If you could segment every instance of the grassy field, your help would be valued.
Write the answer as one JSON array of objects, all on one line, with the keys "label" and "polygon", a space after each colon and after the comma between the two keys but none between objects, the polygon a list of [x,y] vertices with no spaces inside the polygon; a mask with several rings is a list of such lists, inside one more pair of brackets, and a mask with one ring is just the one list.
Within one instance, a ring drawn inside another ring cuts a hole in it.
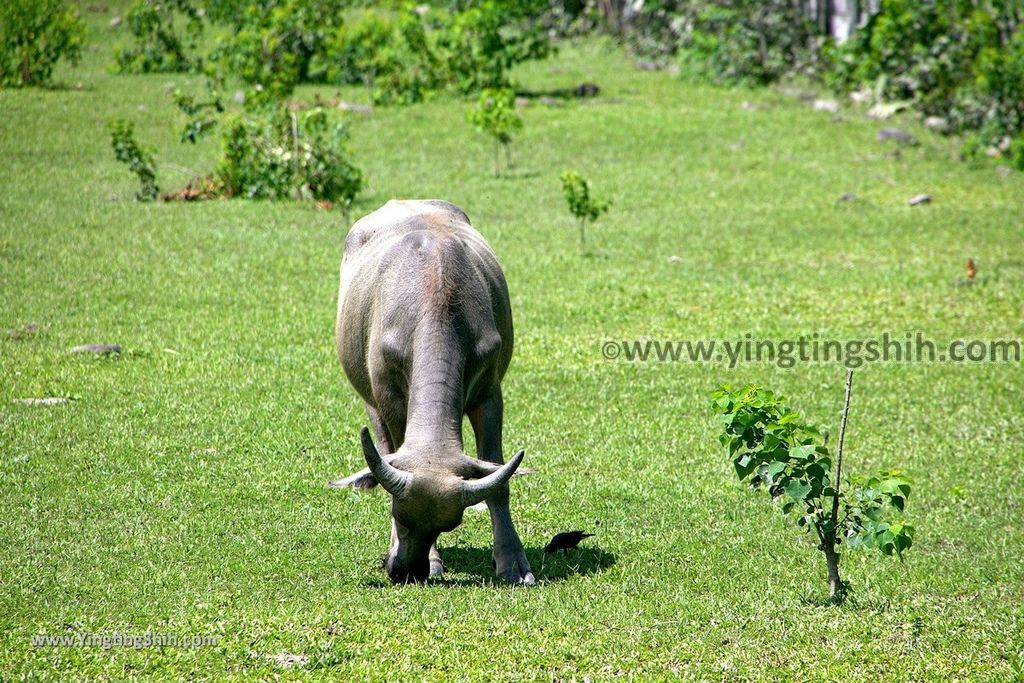
[{"label": "grassy field", "polygon": [[[633,363],[602,358],[604,341],[638,339],[861,338],[920,331],[937,340],[1024,338],[1024,176],[955,162],[955,144],[900,120],[923,144],[901,150],[874,138],[881,124],[847,110],[837,119],[776,91],[717,90],[683,83],[666,74],[634,71],[623,52],[597,41],[565,46],[557,57],[516,72],[523,86],[541,92],[594,81],[603,91],[594,100],[527,106],[510,176],[492,178],[490,146],[465,123],[463,102],[448,100],[351,116],[354,156],[370,177],[354,211],[360,216],[393,197],[441,197],[459,204],[496,249],[511,286],[517,350],[505,384],[507,449],[523,447],[536,474],[513,482],[513,511],[540,585],[510,589],[492,581],[488,516],[470,510],[462,527],[440,539],[448,573],[426,587],[391,587],[379,566],[390,526],[386,496],[327,489],[326,481],[362,467],[357,435],[366,415],[335,359],[332,335],[344,222],[339,214],[295,203],[138,204],[132,178],[113,158],[104,122],[119,115],[135,120],[140,140],[159,146],[163,188],[173,189],[212,163],[215,149],[176,144],[180,119],[166,93],[171,84],[199,86],[195,76],[112,76],[110,13],[91,12],[91,45],[81,66],[58,71],[62,88],[0,92],[0,330],[37,324],[38,331],[0,336],[0,680],[580,680],[1007,681],[1024,677],[1024,487],[1024,372],[1020,364],[874,364],[857,372],[847,445],[849,471],[901,468],[916,484],[908,509],[918,537],[904,564],[878,555],[850,554],[842,564],[855,596],[842,608],[828,606],[824,561],[813,545],[764,498],[741,489],[717,440],[709,395],[720,383],[760,382],[782,391],[812,421],[836,429],[845,370],[838,364]],[[614,205],[589,233],[590,252],[581,255],[557,177],[568,167],[579,168]],[[32,647],[33,634],[217,635],[217,645],[199,648]],[[553,533],[572,527],[598,533],[569,557],[545,558],[540,550]],[[70,347],[87,342],[121,343],[120,359],[72,355]],[[23,405],[17,398],[74,397],[62,406]],[[974,286],[961,284],[967,257],[979,264]],[[932,204],[909,208],[906,199],[926,191]],[[286,654],[309,658],[286,669]]]}]

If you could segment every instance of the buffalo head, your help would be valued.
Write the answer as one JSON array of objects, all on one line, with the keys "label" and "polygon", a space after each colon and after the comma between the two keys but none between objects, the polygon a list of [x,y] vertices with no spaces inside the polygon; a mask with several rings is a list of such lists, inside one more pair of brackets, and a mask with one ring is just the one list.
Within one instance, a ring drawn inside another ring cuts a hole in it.
[{"label": "buffalo head", "polygon": [[[465,508],[485,501],[496,493],[502,492],[522,461],[525,452],[521,450],[503,466],[467,457],[462,451],[424,453],[409,445],[403,445],[389,461],[380,457],[367,428],[361,430],[362,451],[371,475],[392,497],[392,537],[384,567],[393,582],[400,583],[424,581],[431,573],[430,551],[440,533],[453,530],[461,523]],[[374,485],[364,477],[361,486]]]}]

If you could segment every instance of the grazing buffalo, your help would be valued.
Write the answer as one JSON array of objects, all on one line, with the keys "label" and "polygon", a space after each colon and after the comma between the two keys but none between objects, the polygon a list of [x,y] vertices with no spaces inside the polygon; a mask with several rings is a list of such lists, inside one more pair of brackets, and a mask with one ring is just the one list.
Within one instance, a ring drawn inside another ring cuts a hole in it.
[{"label": "grazing buffalo", "polygon": [[[459,208],[441,200],[392,201],[354,224],[345,242],[336,328],[337,352],[347,377],[364,400],[377,445],[365,427],[360,437],[367,468],[332,485],[367,489],[379,483],[392,497],[392,537],[384,568],[394,582],[421,581],[440,574],[443,568],[436,546],[438,535],[460,525],[465,508],[486,500],[493,526],[493,558],[497,575],[507,582],[533,584],[534,578],[510,514],[508,482],[523,459],[522,449],[505,465],[502,453],[503,402],[500,385],[513,351],[513,328],[507,284],[493,251]],[[475,437],[478,460],[465,455],[462,437],[462,415],[468,415]]]}]

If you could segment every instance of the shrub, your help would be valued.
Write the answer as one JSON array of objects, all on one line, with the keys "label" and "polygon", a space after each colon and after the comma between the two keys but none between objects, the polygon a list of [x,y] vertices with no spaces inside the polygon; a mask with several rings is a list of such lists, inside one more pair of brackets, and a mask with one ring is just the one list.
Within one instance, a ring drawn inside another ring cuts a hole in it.
[{"label": "shrub", "polygon": [[305,114],[301,120],[300,157],[301,180],[314,198],[341,204],[346,216],[355,197],[363,186],[364,174],[350,162],[346,145],[349,135],[347,129],[340,123],[331,124],[324,109],[316,108]]},{"label": "shrub", "polygon": [[[924,114],[944,117],[950,132],[972,132],[964,151],[982,150],[1024,133],[1024,37],[1020,28],[1024,21],[1024,6],[1012,0],[994,0],[983,9],[965,0],[937,0],[923,3],[910,0],[884,0],[879,11],[834,54],[835,67],[830,80],[840,91],[870,86],[879,99],[908,101]],[[1015,154],[1015,146],[1003,142],[1001,153]],[[1015,163],[1024,164],[1024,159],[1014,159]]]},{"label": "shrub", "polygon": [[719,438],[728,451],[738,478],[755,489],[765,488],[784,514],[806,531],[813,531],[820,550],[826,555],[831,600],[841,602],[849,589],[839,574],[840,546],[873,548],[886,555],[900,556],[911,547],[914,529],[901,519],[911,488],[909,482],[897,472],[883,472],[871,478],[849,477],[845,487],[840,486],[843,444],[853,371],[848,371],[845,402],[836,455],[836,476],[832,476],[833,457],[826,445],[827,437],[816,427],[803,423],[782,397],[752,384],[737,390],[725,385],[714,393],[713,410],[721,416],[723,430]]},{"label": "shrub", "polygon": [[[203,30],[202,14],[190,0],[137,0],[126,13],[126,24],[134,40],[134,44],[118,50],[115,54],[117,70],[127,73],[184,72],[200,68],[201,59],[194,55]],[[186,23],[185,32],[179,33],[174,24],[176,13],[184,16]]]},{"label": "shrub", "polygon": [[149,201],[157,198],[159,191],[156,181],[156,164],[153,150],[139,144],[134,137],[134,124],[126,120],[113,120],[108,122],[108,129],[111,135],[111,142],[117,161],[127,164],[131,170],[138,177],[140,184],[140,190],[135,194],[135,198],[140,201]]},{"label": "shrub", "polygon": [[310,69],[316,55],[326,47],[328,37],[342,25],[343,0],[282,0],[269,3],[249,2],[237,17],[231,33],[223,36],[209,58],[229,74],[238,77],[253,88],[246,101],[266,101],[286,97],[299,82],[322,80],[323,73],[313,74]]},{"label": "shrub", "polygon": [[513,132],[522,128],[523,123],[515,108],[515,94],[509,89],[486,89],[479,95],[477,106],[467,112],[467,118],[479,131],[490,136],[494,142],[494,177],[500,176],[499,150],[502,146],[506,152],[506,163],[508,167],[512,166],[510,147]]},{"label": "shrub", "polygon": [[562,173],[560,177],[565,197],[570,211],[577,220],[580,233],[581,250],[585,248],[585,228],[588,221],[593,222],[603,213],[607,212],[610,206],[610,201],[599,202],[591,196],[590,183],[579,172],[567,170]]},{"label": "shrub", "polygon": [[339,28],[329,40],[322,58],[325,63],[322,67],[327,81],[340,84],[366,84],[371,103],[375,102],[375,81],[378,77],[385,78],[400,67],[399,60],[389,45],[395,40],[396,26],[391,19],[375,11],[367,11],[356,21]]},{"label": "shrub", "polygon": [[217,116],[225,111],[223,103],[220,97],[218,88],[212,82],[208,83],[209,99],[205,101],[199,101],[193,96],[184,94],[176,88],[172,93],[172,97],[179,110],[189,118],[182,132],[181,141],[195,144],[208,132],[215,127],[218,121]]},{"label": "shrub", "polygon": [[428,14],[428,19],[432,19],[436,32],[436,50],[443,61],[447,74],[447,80],[465,94],[487,88],[500,88],[508,85],[507,71],[513,66],[523,62],[547,57],[552,49],[546,28],[536,17],[548,8],[548,3],[535,0],[485,0],[449,13]]},{"label": "shrub", "polygon": [[61,59],[73,64],[78,63],[85,35],[85,25],[76,12],[67,6],[63,0],[4,0],[0,5],[0,86],[21,86],[44,85],[50,82],[53,70]]},{"label": "shrub", "polygon": [[418,13],[410,8],[406,8],[395,22],[390,41],[382,46],[376,62],[384,68],[375,77],[374,102],[408,104],[423,101],[433,93],[445,87],[445,78],[441,63],[434,50],[432,38]]},{"label": "shrub", "polygon": [[815,38],[821,33],[815,23],[810,21],[797,3],[786,0],[703,0],[696,1],[663,0],[644,4],[639,14],[634,18],[630,41],[634,49],[648,56],[661,57],[677,54],[687,76],[719,83],[736,83],[767,84],[795,70],[813,65],[816,59]]},{"label": "shrub", "polygon": [[818,29],[797,6],[787,0],[773,0],[766,2],[755,0],[740,0],[735,2],[717,0],[705,3],[693,13],[688,34],[684,36],[681,46],[681,61],[686,68],[716,82],[768,84],[812,61],[809,46]]},{"label": "shrub", "polygon": [[293,193],[300,198],[306,191],[312,198],[340,203],[346,210],[362,186],[363,174],[349,161],[345,143],[348,137],[347,129],[340,123],[330,124],[325,110],[318,108],[299,114],[291,112],[283,105],[259,113],[237,116],[228,121],[222,140],[222,154],[215,173],[226,195],[250,198],[284,198]]},{"label": "shrub", "polygon": [[547,3],[487,0],[467,6],[454,3],[451,9],[422,9],[406,5],[392,18],[373,11],[364,12],[360,18],[335,33],[322,59],[328,80],[340,83],[366,83],[371,91],[371,100],[377,103],[412,103],[422,101],[436,91],[450,89],[465,93],[508,86],[508,69],[519,62],[546,57],[552,49],[548,34],[536,16]]}]

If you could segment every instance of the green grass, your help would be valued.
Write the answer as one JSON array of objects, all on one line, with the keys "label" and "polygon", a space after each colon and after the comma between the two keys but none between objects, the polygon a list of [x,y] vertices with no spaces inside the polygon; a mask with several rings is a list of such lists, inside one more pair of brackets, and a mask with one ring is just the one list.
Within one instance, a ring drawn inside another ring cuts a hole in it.
[{"label": "green grass", "polygon": [[[811,421],[837,428],[845,370],[833,363],[796,366],[609,362],[600,357],[604,340],[823,336],[844,339],[921,330],[934,339],[1024,337],[1024,176],[954,162],[955,144],[900,120],[924,141],[895,159],[874,134],[881,125],[849,111],[842,122],[771,90],[715,90],[632,69],[626,55],[598,41],[564,47],[559,56],[516,73],[534,91],[598,82],[602,96],[560,107],[530,106],[513,152],[518,165],[507,178],[491,177],[491,144],[464,121],[465,102],[446,100],[352,117],[353,151],[370,180],[353,213],[367,213],[391,197],[442,197],[463,207],[500,255],[512,292],[518,345],[506,383],[506,448],[524,447],[535,475],[514,480],[513,511],[540,585],[516,590],[492,581],[487,515],[469,511],[462,527],[441,539],[446,578],[427,587],[391,587],[378,564],[389,537],[386,497],[326,489],[326,480],[361,467],[357,430],[367,421],[334,356],[332,328],[344,224],[339,214],[293,203],[138,204],[132,177],[113,158],[104,122],[120,115],[136,121],[139,139],[159,147],[165,190],[211,165],[215,149],[176,144],[180,119],[165,92],[170,84],[199,87],[195,76],[112,76],[110,15],[92,12],[92,39],[83,65],[57,73],[65,88],[0,92],[0,330],[37,322],[44,330],[20,339],[0,338],[0,680],[246,679],[351,680],[590,680],[625,679],[876,681],[1012,680],[1024,655],[1024,491],[1024,374],[1020,364],[884,364],[858,371],[846,447],[848,472],[902,468],[916,485],[908,510],[918,537],[904,564],[877,555],[850,554],[842,566],[856,594],[844,608],[829,607],[822,555],[763,498],[740,488],[717,441],[709,395],[721,383],[760,382],[782,391]],[[218,635],[219,645],[202,648],[32,648],[31,635],[72,633]],[[589,231],[585,257],[557,177],[564,168],[578,168],[614,206]],[[576,554],[545,560],[540,550],[554,532],[579,527],[598,532]],[[119,360],[71,355],[70,346],[115,341],[127,350]],[[282,653],[309,655],[306,667],[284,669],[269,658]],[[14,398],[76,396],[64,406],[26,406]],[[968,256],[979,265],[976,285],[958,286]],[[933,204],[909,209],[907,198],[932,193]]]}]

